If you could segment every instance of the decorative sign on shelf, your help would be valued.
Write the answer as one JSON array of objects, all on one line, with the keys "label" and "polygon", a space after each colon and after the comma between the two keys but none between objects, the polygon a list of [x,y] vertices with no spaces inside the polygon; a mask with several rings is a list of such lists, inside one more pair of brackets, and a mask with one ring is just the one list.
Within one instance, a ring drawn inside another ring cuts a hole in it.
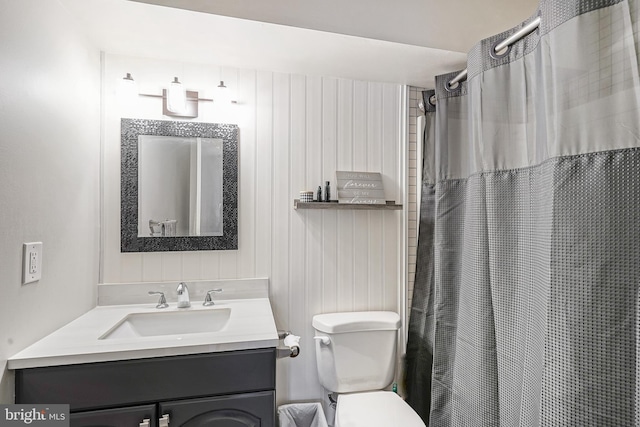
[{"label": "decorative sign on shelf", "polygon": [[386,204],[385,196],[381,173],[366,172],[336,171],[337,181],[338,203],[361,204]]}]

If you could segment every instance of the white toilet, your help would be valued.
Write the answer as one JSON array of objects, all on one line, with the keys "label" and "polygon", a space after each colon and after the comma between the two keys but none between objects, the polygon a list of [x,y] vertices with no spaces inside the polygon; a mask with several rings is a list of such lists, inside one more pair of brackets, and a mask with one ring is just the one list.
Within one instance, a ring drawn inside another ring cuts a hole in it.
[{"label": "white toilet", "polygon": [[321,314],[314,316],[312,324],[316,332],[315,342],[319,379],[323,387],[329,391],[339,393],[336,410],[335,427],[388,427],[392,426],[413,427],[425,427],[424,423],[408,404],[395,393],[382,390],[391,384],[394,374],[397,340],[397,331],[400,325],[400,318],[395,312],[370,311]]}]

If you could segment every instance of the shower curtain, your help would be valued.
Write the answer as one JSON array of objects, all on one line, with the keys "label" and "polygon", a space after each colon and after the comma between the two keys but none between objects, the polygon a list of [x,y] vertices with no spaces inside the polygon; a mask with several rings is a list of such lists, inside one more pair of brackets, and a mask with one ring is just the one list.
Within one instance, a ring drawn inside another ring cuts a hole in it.
[{"label": "shower curtain", "polygon": [[[448,83],[456,73],[436,77],[436,107],[428,108],[416,280],[410,317],[406,362],[406,399],[430,427],[553,426],[640,426],[640,343],[639,339],[640,229],[640,133],[639,14],[637,1],[543,0],[534,16],[518,27],[480,42],[469,54],[467,81],[451,88]],[[508,51],[491,54],[493,46],[539,16],[542,21],[537,30],[511,45]]]}]

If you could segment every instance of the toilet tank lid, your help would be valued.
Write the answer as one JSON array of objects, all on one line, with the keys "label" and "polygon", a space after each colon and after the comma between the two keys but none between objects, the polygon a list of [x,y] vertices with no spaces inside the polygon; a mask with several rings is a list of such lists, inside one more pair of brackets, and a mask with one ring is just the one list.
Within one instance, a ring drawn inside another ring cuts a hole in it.
[{"label": "toilet tank lid", "polygon": [[316,330],[327,333],[341,333],[363,331],[390,330],[397,330],[400,326],[400,319],[397,313],[388,311],[366,311],[362,312],[354,312],[332,313],[320,314],[313,317],[312,325]]}]

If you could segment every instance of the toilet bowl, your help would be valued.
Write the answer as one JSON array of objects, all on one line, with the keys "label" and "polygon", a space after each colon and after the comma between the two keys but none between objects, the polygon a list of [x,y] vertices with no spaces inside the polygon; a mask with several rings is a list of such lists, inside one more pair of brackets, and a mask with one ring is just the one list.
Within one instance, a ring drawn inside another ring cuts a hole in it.
[{"label": "toilet bowl", "polygon": [[375,391],[352,394],[339,395],[336,416],[335,427],[396,427],[425,427],[423,421],[413,409],[395,393],[390,391]]},{"label": "toilet bowl", "polygon": [[395,393],[382,390],[390,385],[393,380],[396,362],[397,331],[400,325],[400,318],[395,312],[381,311],[331,313],[314,316],[312,324],[316,332],[315,341],[316,359],[320,383],[329,391],[338,394],[335,423],[335,427],[387,427],[391,426],[414,427],[425,427],[424,423],[411,407]]}]

